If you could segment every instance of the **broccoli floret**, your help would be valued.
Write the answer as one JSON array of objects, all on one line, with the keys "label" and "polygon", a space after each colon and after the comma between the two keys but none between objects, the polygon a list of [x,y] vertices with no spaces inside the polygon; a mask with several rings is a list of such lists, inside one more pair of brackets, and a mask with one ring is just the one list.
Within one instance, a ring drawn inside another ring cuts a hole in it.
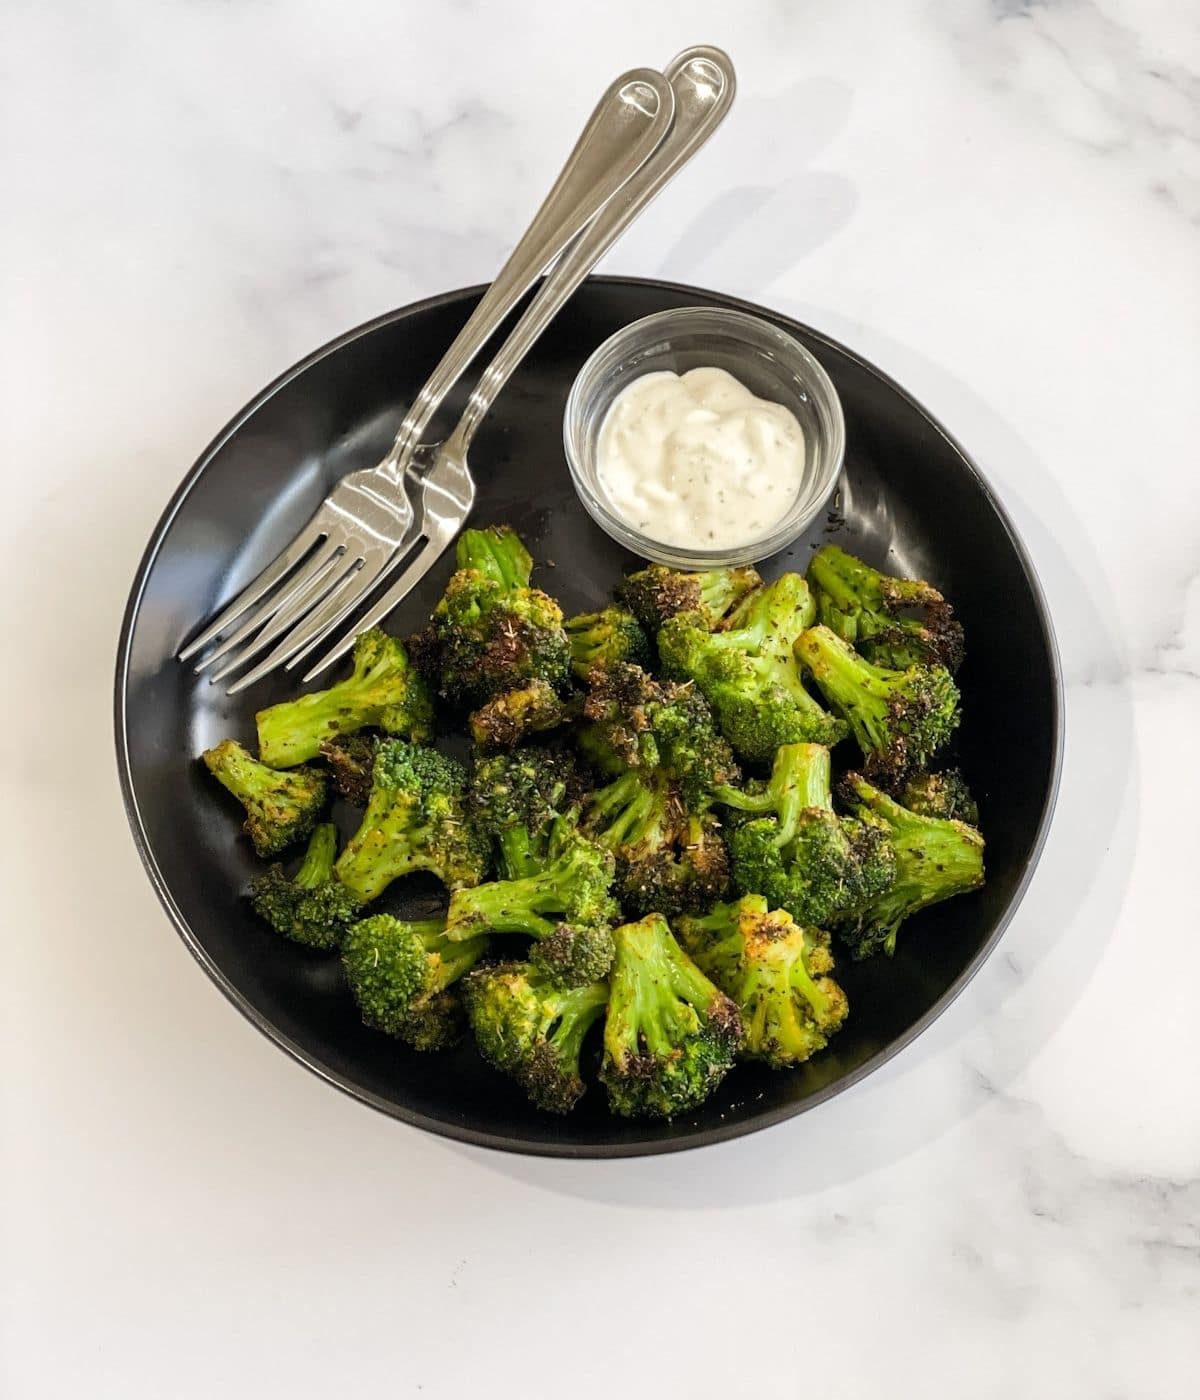
[{"label": "broccoli floret", "polygon": [[836,816],[832,808],[829,749],[811,743],[782,746],[777,754],[769,782],[749,784],[746,789],[724,788],[717,790],[718,800],[753,819],[735,824],[729,834],[735,884],[742,893],[765,896],[772,909],[784,909],[801,924],[823,926],[840,911],[860,903],[888,887],[895,875],[895,856],[878,826]]},{"label": "broccoli floret", "polygon": [[981,886],[985,878],[983,858],[984,842],[980,833],[962,821],[920,816],[897,803],[857,774],[846,775],[839,787],[839,796],[865,824],[874,824],[886,831],[896,856],[896,879],[886,890],[843,914],[836,926],[855,958],[863,958],[878,952],[894,953],[898,930],[905,919],[925,907]]},{"label": "broccoli floret", "polygon": [[665,623],[658,636],[660,654],[668,673],[693,680],[710,704],[721,728],[741,759],[767,764],[781,745],[794,742],[835,743],[845,734],[845,725],[826,712],[804,686],[793,646],[815,614],[805,581],[798,574],[787,574],[747,596],[718,631],[710,632],[692,614],[680,614]]},{"label": "broccoli floret", "polygon": [[575,716],[577,708],[572,701],[564,701],[547,681],[534,678],[518,689],[504,691],[473,712],[468,719],[468,729],[475,744],[485,751],[514,748],[529,736],[557,728]]},{"label": "broccoli floret", "polygon": [[332,875],[337,849],[337,828],[331,823],[319,825],[314,829],[306,854],[295,876],[289,879],[280,864],[274,864],[251,884],[250,898],[254,909],[274,930],[297,942],[313,948],[328,949],[337,946],[348,924],[355,918],[359,905],[358,899]]},{"label": "broccoli floret", "polygon": [[564,988],[553,977],[527,963],[510,962],[478,969],[468,976],[463,987],[468,1017],[481,1054],[491,1065],[516,1080],[536,1106],[562,1114],[572,1109],[585,1091],[580,1062],[587,1031],[603,1013],[609,990],[601,980],[574,988]]},{"label": "broccoli floret", "polygon": [[371,792],[361,825],[340,856],[335,867],[338,878],[365,903],[375,898],[397,877],[419,870],[431,871],[451,889],[478,883],[487,874],[486,842],[467,818],[464,801],[466,774],[461,765],[433,750],[392,739],[382,741],[376,754]]},{"label": "broccoli floret", "polygon": [[677,785],[654,774],[648,776],[631,770],[591,796],[586,815],[587,830],[616,857],[617,893],[625,911],[635,917],[656,911],[665,915],[705,909],[727,892],[729,881],[729,854],[715,818],[709,813],[688,812]]},{"label": "broccoli floret", "polygon": [[503,879],[515,879],[537,874],[546,864],[551,833],[556,819],[567,814],[583,795],[583,781],[573,754],[559,745],[529,747],[484,757],[476,762],[469,789],[469,808],[479,829],[494,838],[497,846],[499,872]]},{"label": "broccoli floret", "polygon": [[379,742],[378,735],[359,732],[323,741],[320,754],[327,764],[334,789],[338,795],[355,806],[364,807],[369,799],[374,764]]},{"label": "broccoli floret", "polygon": [[584,681],[594,668],[607,669],[620,662],[647,668],[652,664],[653,652],[645,633],[633,614],[619,607],[611,606],[600,611],[579,615],[568,620],[565,627],[570,645],[573,671]]},{"label": "broccoli floret", "polygon": [[810,563],[807,577],[816,602],[818,620],[877,665],[903,671],[914,665],[940,664],[954,673],[963,658],[963,630],[941,593],[925,581],[901,579],[885,575],[834,545],[828,545],[817,551]]},{"label": "broccoli floret", "polygon": [[561,922],[552,933],[535,941],[529,955],[530,964],[564,987],[576,987],[604,979],[611,968],[614,952],[611,930],[607,925],[583,926]]},{"label": "broccoli floret", "polygon": [[326,690],[310,693],[257,712],[256,722],[261,760],[275,768],[289,768],[316,757],[326,740],[371,726],[419,742],[430,740],[433,730],[432,698],[424,681],[410,663],[404,644],[375,627],[360,634],[354,644],[352,675]]},{"label": "broccoli floret", "polygon": [[682,612],[697,614],[706,628],[715,628],[737,604],[763,581],[753,566],[748,566],[691,573],[673,570],[660,564],[653,564],[624,578],[616,594],[650,635],[654,635],[666,620]]},{"label": "broccoli floret", "polygon": [[203,753],[202,760],[210,772],[242,805],[246,813],[244,828],[260,857],[268,857],[307,837],[316,825],[326,803],[327,787],[325,774],[307,767],[280,772],[255,759],[239,742],[226,740]]},{"label": "broccoli floret", "polygon": [[366,1025],[400,1038],[420,1049],[439,1049],[457,1039],[461,1018],[456,998],[447,991],[474,966],[486,950],[487,938],[453,942],[446,938],[444,920],[436,919],[409,922],[381,913],[352,924],[345,937],[341,955],[348,983]]},{"label": "broccoli floret", "polygon": [[908,776],[895,794],[901,805],[920,816],[960,820],[971,826],[979,826],[979,817],[977,804],[960,770],[955,768],[937,772],[924,772]]},{"label": "broccoli floret", "polygon": [[529,680],[540,679],[556,691],[565,689],[570,677],[570,650],[559,605],[545,593],[529,586],[532,564],[524,545],[508,527],[494,527],[484,530],[467,530],[459,538],[457,549],[458,571],[453,575],[428,627],[411,640],[414,657],[424,673],[435,681],[443,698],[466,709],[475,709],[503,692],[521,689]]},{"label": "broccoli floret", "polygon": [[830,975],[833,968],[829,934],[815,928],[799,926],[785,910],[769,911],[768,899],[753,894],[730,904],[717,905],[706,917],[681,919],[676,927],[680,942],[702,970],[739,1005],[744,1033],[741,1056],[764,1061],[776,1069],[800,1064],[822,1049],[845,1020],[849,1006],[844,991]]},{"label": "broccoli floret", "polygon": [[732,1065],[742,1038],[742,1025],[736,1005],[681,950],[663,916],[654,914],[613,931],[616,950],[611,977],[601,1077],[607,1088],[610,1106],[619,1116],[671,1118],[698,1106],[714,1091]]},{"label": "broccoli floret", "polygon": [[796,652],[814,678],[829,705],[847,720],[865,758],[867,774],[895,781],[910,770],[926,767],[931,757],[948,742],[959,722],[959,691],[945,666],[915,666],[901,672],[879,667],[857,655],[850,646],[827,627],[817,626],[803,633],[796,644]]}]

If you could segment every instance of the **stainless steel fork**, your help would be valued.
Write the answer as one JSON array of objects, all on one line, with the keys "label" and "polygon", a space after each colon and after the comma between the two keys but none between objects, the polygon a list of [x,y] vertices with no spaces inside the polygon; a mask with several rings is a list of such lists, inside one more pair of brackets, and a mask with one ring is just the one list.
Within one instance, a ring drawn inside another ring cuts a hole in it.
[{"label": "stainless steel fork", "polygon": [[[468,465],[469,445],[491,404],[538,337],[602,256],[663,187],[711,136],[728,111],[736,92],[736,75],[727,54],[716,48],[700,45],[680,53],[664,70],[674,93],[674,124],[661,145],[562,256],[479,381],[456,428],[444,444],[420,447],[413,468],[425,470],[419,479],[420,515],[417,530],[384,568],[389,574],[419,549],[398,580],[379,597],[332,648],[303,677],[308,682],[351,649],[356,635],[386,617],[433,565],[464,525],[475,500],[475,484]],[[353,599],[330,598],[311,612],[260,664],[229,688],[232,695],[283,664],[291,670],[328,639],[361,602],[361,595]]]},{"label": "stainless steel fork", "polygon": [[342,479],[296,538],[178,654],[185,661],[219,639],[221,643],[195,667],[199,672],[241,647],[237,655],[211,677],[214,682],[239,668],[323,603],[345,603],[364,598],[408,534],[415,517],[404,479],[415,449],[446,394],[536,279],[648,158],[667,133],[673,114],[673,93],[669,82],[654,69],[638,68],[617,78],[600,100],[558,178],[517,247],[409,409],[389,454],[375,467],[354,472]]}]

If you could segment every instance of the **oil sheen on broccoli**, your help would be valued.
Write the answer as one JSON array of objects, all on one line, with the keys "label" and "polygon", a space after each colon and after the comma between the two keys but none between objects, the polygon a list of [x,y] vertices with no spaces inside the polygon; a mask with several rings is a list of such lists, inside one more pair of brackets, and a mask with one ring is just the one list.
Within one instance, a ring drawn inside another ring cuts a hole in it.
[{"label": "oil sheen on broccoli", "polygon": [[202,759],[209,772],[242,804],[246,814],[244,828],[260,858],[272,856],[308,836],[317,823],[326,803],[327,787],[325,774],[307,767],[280,772],[255,759],[242,745],[232,740],[225,740],[203,753]]},{"label": "oil sheen on broccoli", "polygon": [[250,897],[253,908],[273,929],[296,942],[318,949],[330,949],[338,945],[347,926],[357,917],[359,900],[334,877],[333,869],[337,852],[337,828],[330,822],[314,828],[303,862],[293,877],[287,877],[281,865],[274,864],[251,884]]}]

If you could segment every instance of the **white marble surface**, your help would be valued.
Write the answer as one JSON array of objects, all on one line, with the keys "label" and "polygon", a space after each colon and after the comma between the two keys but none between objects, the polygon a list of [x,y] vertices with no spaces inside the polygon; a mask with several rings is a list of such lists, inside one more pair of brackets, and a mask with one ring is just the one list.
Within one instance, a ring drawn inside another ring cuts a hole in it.
[{"label": "white marble surface", "polygon": [[[1200,490],[1196,487],[1200,297],[1200,38],[1186,0],[908,0],[557,4],[271,3],[9,3],[0,10],[3,557],[5,954],[0,990],[2,1394],[15,1397],[411,1396],[574,1395],[1046,1397],[1051,1400],[1179,1400],[1196,1395],[1200,1344],[1200,956],[1195,777],[1200,765]],[[180,476],[218,425],[279,370],[342,329],[417,296],[488,278],[539,196],[591,101],[614,72],[702,41],[723,43],[738,63],[742,92],[727,129],[609,260],[612,269],[692,280],[779,306],[848,341],[908,385],[974,451],[1019,522],[1050,595],[1067,672],[1068,738],[1062,798],[1043,863],[1000,950],[946,1016],[883,1071],[817,1112],[744,1142],[673,1158],[598,1165],[525,1160],[460,1148],[372,1114],[306,1075],[241,1019],[200,973],[158,909],[125,830],[111,755],[109,681],[120,610],[144,540]]]}]

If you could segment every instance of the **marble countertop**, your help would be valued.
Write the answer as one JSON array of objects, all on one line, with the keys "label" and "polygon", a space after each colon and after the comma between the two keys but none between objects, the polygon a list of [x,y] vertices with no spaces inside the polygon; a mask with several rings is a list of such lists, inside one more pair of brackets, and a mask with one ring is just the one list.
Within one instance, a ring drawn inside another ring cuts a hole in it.
[{"label": "marble countertop", "polygon": [[[1183,0],[964,0],[614,4],[206,3],[6,6],[2,254],[4,623],[3,832],[9,902],[0,993],[2,1393],[16,1397],[404,1396],[527,1395],[533,1374],[577,1397],[663,1395],[1042,1397],[1054,1400],[1183,1400],[1196,1394],[1200,1276],[1200,913],[1196,805],[1184,789],[1200,769],[1200,399],[1200,38]],[[1061,800],[1040,869],[1001,947],[945,1016],[885,1068],[816,1112],[741,1142],[675,1157],[605,1164],[522,1159],[455,1146],[367,1111],[300,1069],[241,1018],[198,970],[156,903],[126,831],[112,757],[109,687],[120,614],[143,543],[176,483],[215,430],[276,373],[348,326],[434,291],[490,279],[609,77],[698,41],[723,44],[738,64],[741,92],[728,126],[610,257],[606,269],[696,282],[776,306],[854,346],[914,392],[976,456],[1020,526],[1048,593],[1066,668],[1067,739]]]}]

